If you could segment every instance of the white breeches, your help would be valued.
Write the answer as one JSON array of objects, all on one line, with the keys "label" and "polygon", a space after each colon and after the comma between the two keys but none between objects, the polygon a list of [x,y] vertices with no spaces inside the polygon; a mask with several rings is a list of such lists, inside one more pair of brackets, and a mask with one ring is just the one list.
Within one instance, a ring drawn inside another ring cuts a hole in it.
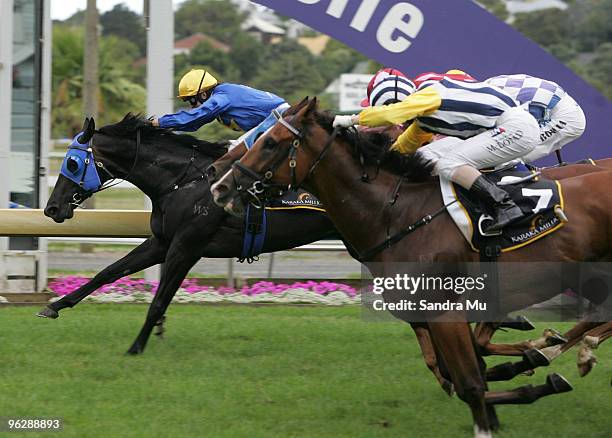
[{"label": "white breeches", "polygon": [[566,94],[550,112],[550,120],[540,127],[540,140],[535,149],[522,159],[526,162],[532,162],[544,157],[563,147],[570,142],[580,137],[583,133],[586,127],[586,121],[584,113],[581,108],[572,97]]},{"label": "white breeches", "polygon": [[524,156],[532,151],[538,142],[539,128],[537,123],[533,116],[522,108],[517,107],[505,111],[499,118],[495,128],[465,140],[454,137],[447,137],[433,142],[419,149],[419,153],[427,160],[435,162],[434,174],[450,179],[457,168],[467,164],[477,169],[493,167]]}]

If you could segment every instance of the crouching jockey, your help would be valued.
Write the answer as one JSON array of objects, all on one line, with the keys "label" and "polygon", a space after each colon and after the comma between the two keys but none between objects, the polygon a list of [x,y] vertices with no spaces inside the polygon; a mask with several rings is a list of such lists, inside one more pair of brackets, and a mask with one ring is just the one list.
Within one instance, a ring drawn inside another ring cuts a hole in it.
[{"label": "crouching jockey", "polygon": [[484,81],[502,89],[522,105],[527,106],[529,111],[538,122],[540,129],[539,141],[534,150],[522,158],[526,162],[532,162],[559,150],[568,143],[579,138],[583,133],[586,127],[586,121],[584,113],[576,101],[557,84],[553,82],[524,74],[517,74],[513,75],[502,75],[490,78]]},{"label": "crouching jockey", "polygon": [[[361,107],[378,106],[382,106],[400,102],[416,91],[414,83],[409,79],[399,70],[392,68],[383,68],[374,74],[369,83],[367,89],[367,97],[361,101]],[[396,139],[407,128],[402,124],[390,126],[374,128],[362,127],[361,132],[381,132],[387,135],[392,139]]]},{"label": "crouching jockey", "polygon": [[[493,167],[525,155],[532,151],[538,141],[539,129],[536,120],[512,98],[497,88],[481,82],[465,82],[444,78],[414,93],[401,102],[381,107],[372,107],[364,110],[358,115],[335,117],[334,126],[347,127],[355,125],[378,126],[400,124],[411,120],[415,120],[394,143],[392,149],[404,153],[418,153],[423,160],[434,163],[434,173],[450,180],[469,190],[484,203],[493,215],[493,221],[484,231],[496,232],[512,222],[522,217],[522,212],[504,190],[486,180],[477,169]],[[432,133],[450,136],[421,147],[427,141],[431,139]]]},{"label": "crouching jockey", "polygon": [[216,120],[228,127],[237,131],[247,132],[233,143],[235,147],[243,141],[248,149],[253,145],[257,138],[277,121],[272,114],[275,109],[280,113],[284,112],[289,106],[283,99],[271,93],[255,89],[242,85],[227,83],[219,83],[215,77],[205,70],[199,69],[191,71],[184,75],[179,84],[179,97],[185,102],[189,102],[192,110],[183,110],[157,118],[152,118],[151,123],[155,126],[183,131],[195,131],[204,125]]}]

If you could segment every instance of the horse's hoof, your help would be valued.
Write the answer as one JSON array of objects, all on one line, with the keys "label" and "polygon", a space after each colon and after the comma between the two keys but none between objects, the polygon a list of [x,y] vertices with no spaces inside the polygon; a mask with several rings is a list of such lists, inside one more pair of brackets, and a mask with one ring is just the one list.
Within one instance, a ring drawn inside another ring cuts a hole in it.
[{"label": "horse's hoof", "polygon": [[445,380],[442,384],[442,388],[446,394],[450,397],[452,397],[453,396],[455,392],[453,383],[447,380]]},{"label": "horse's hoof", "polygon": [[591,373],[590,372],[597,363],[597,358],[593,355],[585,362],[577,364],[578,368],[579,376],[584,378],[587,374]]},{"label": "horse's hoof", "polygon": [[522,373],[521,374],[525,376],[530,377],[534,375],[536,370],[530,369],[528,370],[527,370]]},{"label": "horse's hoof", "polygon": [[132,355],[132,356],[141,354],[144,352],[144,348],[140,346],[133,345],[126,353],[128,355]]},{"label": "horse's hoof", "polygon": [[46,307],[39,311],[36,316],[38,317],[45,318],[56,319],[59,317],[59,313],[49,307]]},{"label": "horse's hoof", "polygon": [[550,361],[544,353],[538,349],[529,349],[531,350],[526,350],[523,354],[524,359],[531,365],[531,368],[536,368],[542,366],[546,366],[550,365]]},{"label": "horse's hoof", "polygon": [[548,375],[546,379],[546,383],[557,393],[562,393],[571,391],[573,388],[571,384],[561,375],[557,373],[553,373]]},{"label": "horse's hoof", "polygon": [[512,319],[501,323],[500,327],[508,328],[521,331],[529,331],[535,329],[535,326],[524,316],[520,315]]},{"label": "horse's hoof", "polygon": [[555,334],[547,337],[545,342],[547,347],[549,347],[557,345],[562,345],[568,342],[567,338],[563,337],[565,336]]}]

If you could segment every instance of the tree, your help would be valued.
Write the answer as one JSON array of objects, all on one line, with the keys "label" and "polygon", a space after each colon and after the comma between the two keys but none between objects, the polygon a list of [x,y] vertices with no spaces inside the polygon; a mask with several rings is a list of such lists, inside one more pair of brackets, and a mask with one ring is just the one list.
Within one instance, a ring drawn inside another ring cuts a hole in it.
[{"label": "tree", "polygon": [[214,48],[211,44],[206,41],[200,41],[192,50],[188,57],[188,60],[191,66],[200,65],[212,72],[218,73],[220,79],[227,81],[236,81],[240,79],[240,72],[233,63],[228,54],[220,50]]},{"label": "tree", "polygon": [[[53,101],[52,116],[53,136],[58,137],[72,136],[81,128],[84,116],[82,109],[83,68],[82,64],[83,54],[83,28],[56,25],[53,29],[52,84]],[[128,112],[143,112],[145,105],[145,89],[134,81],[134,76],[137,74],[131,66],[138,55],[138,48],[130,42],[114,36],[100,38],[99,80],[99,115],[98,125],[117,122]]]},{"label": "tree", "polygon": [[612,78],[612,42],[601,44],[595,52],[595,58],[585,67],[587,75],[587,79],[605,95],[610,99],[612,99],[612,84],[609,79]]},{"label": "tree", "polygon": [[138,48],[141,56],[145,56],[146,52],[146,34],[142,16],[137,13],[130,10],[123,4],[119,4],[100,16],[100,23],[102,27],[102,36],[114,35],[125,39],[135,44]]},{"label": "tree", "polygon": [[544,10],[527,13],[520,13],[516,15],[513,25],[516,29],[532,40],[545,47],[549,47],[556,44],[563,44],[571,46],[571,41],[568,37],[570,30],[570,18],[567,12],[559,9],[544,9]]},{"label": "tree", "polygon": [[478,0],[476,1],[502,21],[506,21],[509,17],[509,13],[503,0]]},{"label": "tree", "polygon": [[267,46],[263,45],[261,42],[244,32],[236,34],[232,42],[231,52],[229,54],[229,60],[239,72],[241,82],[248,82],[254,78],[258,72],[263,60],[266,56],[267,50]]},{"label": "tree", "polygon": [[300,100],[306,95],[314,95],[320,93],[324,88],[326,83],[315,64],[314,58],[309,51],[294,41],[288,40],[270,47],[270,52],[266,58],[258,74],[253,81],[254,87],[273,92],[291,102]]},{"label": "tree", "polygon": [[221,41],[231,45],[232,41],[236,34],[241,32],[240,27],[246,16],[239,12],[235,6],[226,0],[185,0],[179,7],[175,14],[175,29],[178,37],[183,38],[201,32],[213,37]]},{"label": "tree", "polygon": [[317,68],[324,78],[327,84],[337,78],[341,74],[351,71],[355,65],[359,62],[367,60],[365,56],[336,40],[330,39],[327,44],[320,57],[316,61]]}]

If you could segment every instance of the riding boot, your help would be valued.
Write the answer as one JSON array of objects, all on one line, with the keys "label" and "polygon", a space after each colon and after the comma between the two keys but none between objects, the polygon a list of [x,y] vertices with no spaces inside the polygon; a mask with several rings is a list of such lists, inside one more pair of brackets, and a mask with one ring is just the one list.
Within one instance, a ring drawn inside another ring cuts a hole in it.
[{"label": "riding boot", "polygon": [[493,222],[489,225],[485,227],[483,231],[488,232],[498,232],[511,223],[523,217],[523,214],[521,210],[510,197],[507,192],[489,181],[482,175],[475,180],[470,189],[470,192],[483,201],[488,210],[493,214]]}]

